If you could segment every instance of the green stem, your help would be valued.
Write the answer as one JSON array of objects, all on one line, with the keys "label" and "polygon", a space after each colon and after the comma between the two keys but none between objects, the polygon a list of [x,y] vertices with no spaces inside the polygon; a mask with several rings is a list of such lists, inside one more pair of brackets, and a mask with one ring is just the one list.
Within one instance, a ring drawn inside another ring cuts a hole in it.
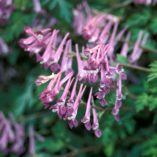
[{"label": "green stem", "polygon": [[146,72],[150,72],[151,71],[147,68],[145,68],[140,66],[129,64],[119,64],[122,65],[124,67],[125,67],[137,70]]}]

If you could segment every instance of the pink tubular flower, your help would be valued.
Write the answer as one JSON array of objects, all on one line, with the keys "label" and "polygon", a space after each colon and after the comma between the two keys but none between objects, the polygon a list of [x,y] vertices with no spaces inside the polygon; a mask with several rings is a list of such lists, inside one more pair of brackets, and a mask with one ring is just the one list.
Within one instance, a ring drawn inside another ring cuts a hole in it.
[{"label": "pink tubular flower", "polygon": [[29,130],[29,141],[30,143],[29,148],[30,146],[29,150],[25,147],[25,143],[26,135],[24,125],[16,122],[13,116],[14,115],[10,115],[10,118],[7,119],[1,111],[0,113],[0,150],[3,154],[7,155],[8,154],[16,154],[17,156],[21,156],[24,152],[28,152],[30,154],[28,155],[33,155],[35,152],[34,137],[35,135],[33,130]]},{"label": "pink tubular flower", "polygon": [[7,148],[9,143],[14,141],[15,140],[15,136],[13,132],[11,126],[12,128],[10,121],[5,118],[2,112],[0,112],[0,130],[1,134],[0,139],[0,149],[5,152],[7,152]]},{"label": "pink tubular flower", "polygon": [[87,3],[84,1],[82,4],[78,5],[76,9],[75,8],[73,12],[74,16],[73,23],[73,27],[75,28],[75,32],[80,35],[82,34],[82,32],[83,28],[86,23],[87,20],[91,18],[92,14],[90,8],[89,8]]},{"label": "pink tubular flower", "polygon": [[[103,40],[103,37],[107,34],[107,30],[109,33],[111,29],[111,22],[112,24],[114,23],[118,23],[118,18],[115,22],[113,17],[106,14],[100,14],[95,16],[94,16],[88,21],[87,22],[82,31],[82,36],[83,34],[84,38],[89,40],[89,42],[95,42],[101,40],[101,41],[104,40],[106,41],[106,36]],[[109,19],[109,23],[108,21]]]},{"label": "pink tubular flower", "polygon": [[24,140],[25,134],[24,133],[24,129],[22,125],[15,122],[14,121],[13,125],[15,129],[15,140],[14,144],[11,148],[11,151],[17,154],[20,154],[24,152]]},{"label": "pink tubular flower", "polygon": [[0,0],[0,25],[2,25],[6,24],[6,23],[10,17],[14,9],[12,2],[12,0]]},{"label": "pink tubular flower", "polygon": [[124,43],[120,53],[122,56],[127,57],[127,56],[129,49],[129,45],[130,33],[127,34],[127,35]]},{"label": "pink tubular flower", "polygon": [[42,12],[42,8],[40,2],[40,0],[33,0],[34,11],[37,13],[41,13]]},{"label": "pink tubular flower", "polygon": [[65,116],[66,112],[66,108],[65,104],[69,90],[71,85],[73,81],[74,80],[70,78],[66,84],[65,88],[62,95],[59,99],[56,104],[50,107],[50,108],[53,112],[57,112],[59,117],[61,118]]},{"label": "pink tubular flower", "polygon": [[85,126],[87,130],[90,130],[91,128],[90,118],[91,114],[91,108],[92,94],[92,89],[91,87],[88,99],[86,106],[86,111],[84,116],[81,121],[83,123],[84,123]]},{"label": "pink tubular flower", "polygon": [[101,130],[99,128],[99,122],[97,113],[95,108],[92,109],[93,115],[93,120],[92,129],[94,130],[95,136],[99,138],[102,134]]},{"label": "pink tubular flower", "polygon": [[31,125],[29,128],[29,154],[33,156],[35,155],[35,138],[34,129]]},{"label": "pink tubular flower", "polygon": [[46,108],[50,105],[47,105],[54,100],[57,95],[58,95],[60,90],[62,86],[66,81],[72,77],[73,73],[74,72],[68,73],[61,81],[61,75],[62,73],[61,72],[57,74],[56,77],[53,78],[50,82],[46,89],[40,94],[40,98],[43,103],[44,103]]},{"label": "pink tubular flower", "polygon": [[[76,45],[76,57],[78,65],[78,78],[81,82],[82,79],[82,81],[86,81],[91,83],[95,83],[97,81],[98,77],[97,74],[98,76],[98,68],[91,68],[92,65],[87,61],[82,61],[80,55],[78,48],[78,45]],[[96,59],[98,60],[94,62],[96,63],[94,64],[99,64],[99,58],[100,60],[102,59],[98,56],[101,56],[100,52],[101,53],[100,51]],[[88,51],[87,49],[86,51]]]},{"label": "pink tubular flower", "polygon": [[[81,35],[90,42],[95,42],[101,39],[103,39],[103,40],[106,39],[105,35],[106,35],[106,33],[110,32],[111,27],[111,23],[118,23],[119,19],[116,17],[110,14],[98,13],[94,13],[90,8],[89,10],[88,4],[84,2],[83,4],[78,6],[77,9],[74,10],[74,26],[73,24],[74,29],[77,33]],[[85,10],[85,13],[81,11],[84,10]],[[104,39],[102,37],[105,37],[105,38]]]},{"label": "pink tubular flower", "polygon": [[7,44],[6,44],[2,38],[0,38],[0,56],[4,56],[8,54],[9,52],[9,48]]},{"label": "pink tubular flower", "polygon": [[135,4],[139,4],[150,5],[152,4],[153,5],[157,4],[157,1],[155,0],[133,0]]},{"label": "pink tubular flower", "polygon": [[[28,37],[20,40],[20,46],[30,53],[32,55],[34,54],[39,62],[45,66],[43,67],[50,68],[52,72],[57,72],[60,70],[60,66],[58,63],[61,57],[62,53],[64,53],[64,46],[66,45],[67,39],[69,35],[69,33],[66,34],[61,42],[59,44],[58,40],[60,40],[58,37],[58,30],[52,30],[48,28],[46,29],[42,29],[41,31],[35,32],[29,27],[27,27],[26,29],[25,27],[25,32],[30,36]],[[70,64],[70,61],[67,62]],[[69,45],[70,47],[70,44]],[[65,52],[66,53],[68,52]]]},{"label": "pink tubular flower", "polygon": [[148,34],[143,35],[143,34],[142,30],[140,33],[139,31],[138,37],[135,44],[132,52],[130,56],[129,55],[129,60],[131,63],[135,63],[140,57],[141,56],[143,51],[141,47],[142,46],[144,46],[148,38]]},{"label": "pink tubular flower", "polygon": [[68,40],[65,47],[64,53],[62,59],[61,66],[61,70],[67,72],[72,71],[72,41],[70,40]]},{"label": "pink tubular flower", "polygon": [[72,106],[72,110],[71,114],[67,116],[67,119],[70,120],[75,120],[77,113],[80,102],[81,99],[83,95],[86,88],[86,85],[83,89],[83,84],[81,84],[79,90],[79,91],[75,100]]}]

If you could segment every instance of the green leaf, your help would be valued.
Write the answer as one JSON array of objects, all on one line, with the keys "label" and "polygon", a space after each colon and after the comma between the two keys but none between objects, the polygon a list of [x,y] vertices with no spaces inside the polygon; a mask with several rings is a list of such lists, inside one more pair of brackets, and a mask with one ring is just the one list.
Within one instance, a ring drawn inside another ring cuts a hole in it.
[{"label": "green leaf", "polygon": [[145,105],[146,107],[148,103],[148,98],[147,94],[141,94],[143,95],[139,96],[136,102],[136,111],[138,112],[144,109]]},{"label": "green leaf", "polygon": [[128,19],[127,21],[127,25],[130,27],[136,26],[140,27],[138,26],[143,26],[148,22],[151,17],[150,10],[147,8],[143,9],[140,13],[139,11],[132,14],[131,15]]},{"label": "green leaf", "polygon": [[16,107],[14,111],[16,115],[18,115],[22,114],[27,107],[28,105],[28,107],[32,107],[34,100],[33,91],[34,83],[32,78],[29,78],[26,84],[26,88],[25,89],[22,93],[17,99],[15,103],[17,107]]},{"label": "green leaf", "polygon": [[117,60],[118,62],[123,64],[128,63],[128,62],[127,58],[119,54],[117,56]]},{"label": "green leaf", "polygon": [[59,151],[64,147],[64,143],[61,139],[57,139],[51,138],[52,139],[47,139],[43,142],[38,144],[37,147],[38,151],[39,150],[45,149],[50,152],[55,152]]},{"label": "green leaf", "polygon": [[155,79],[157,79],[157,61],[154,61],[154,62],[150,64],[150,74],[148,76],[148,80],[149,82]]},{"label": "green leaf", "polygon": [[[9,22],[5,29],[1,34],[4,39],[8,42],[15,41],[15,39],[17,39],[23,31],[24,27],[31,24],[34,17],[32,14],[24,14],[23,12],[19,11],[14,11],[14,12],[11,17]],[[18,42],[17,40],[16,42]]]},{"label": "green leaf", "polygon": [[[49,9],[51,10],[59,8],[57,9],[59,9],[59,13],[61,17],[65,19],[66,22],[70,23],[71,22],[72,12],[71,5],[68,0],[55,0],[51,1],[49,0]],[[57,11],[58,13],[58,10]]]}]

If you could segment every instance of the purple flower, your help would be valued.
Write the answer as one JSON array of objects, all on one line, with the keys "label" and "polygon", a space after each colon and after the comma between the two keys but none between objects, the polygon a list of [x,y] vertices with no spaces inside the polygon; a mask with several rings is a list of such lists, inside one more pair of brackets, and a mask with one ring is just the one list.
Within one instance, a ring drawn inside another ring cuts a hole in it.
[{"label": "purple flower", "polygon": [[[29,129],[29,133],[28,135],[25,133],[25,129],[23,124],[16,122],[12,114],[9,115],[9,118],[6,118],[2,112],[0,112],[0,147],[0,151],[4,154],[16,154],[17,156],[21,156],[24,152],[28,153],[27,152],[31,155],[34,155],[35,153],[35,133],[33,128],[31,126]],[[29,137],[29,150],[25,145],[27,141],[25,141],[25,140],[27,136]]]},{"label": "purple flower", "polygon": [[81,84],[79,90],[79,91],[74,102],[73,101],[73,105],[71,107],[71,111],[73,112],[69,112],[71,113],[67,115],[67,119],[70,120],[75,120],[77,115],[78,110],[80,102],[81,99],[86,88],[86,85],[83,89],[83,84]]},{"label": "purple flower", "polygon": [[118,41],[122,40],[122,39],[124,35],[127,30],[127,27],[125,27],[119,32],[118,33],[116,37],[116,41]]},{"label": "purple flower", "polygon": [[150,5],[153,4],[153,5],[157,4],[157,1],[155,0],[132,0],[135,2],[133,3],[140,4]]},{"label": "purple flower", "polygon": [[[36,55],[37,61],[44,65],[45,68],[49,68],[54,72],[58,72],[61,68],[61,67],[58,63],[63,53],[69,53],[70,47],[71,41],[67,42],[67,39],[69,35],[69,33],[67,33],[61,41],[62,42],[57,42],[61,39],[58,38],[58,35],[59,31],[57,30],[46,29],[42,29],[41,31],[35,32],[29,27],[27,27],[26,29],[25,27],[25,32],[30,36],[28,37],[20,40],[20,44],[22,48],[23,48],[27,51],[30,52],[31,55]],[[70,68],[70,66],[72,63],[71,59],[65,60],[65,56],[64,54],[64,63],[66,61],[68,65],[68,68]],[[65,50],[64,52],[64,46],[67,45]]]},{"label": "purple flower", "polygon": [[73,81],[74,80],[70,78],[67,82],[64,90],[61,97],[59,99],[56,104],[50,107],[50,108],[53,112],[57,112],[59,117],[61,118],[65,116],[66,112],[66,108],[65,104],[66,102],[67,96],[69,92],[70,87]]},{"label": "purple flower", "polygon": [[0,3],[0,25],[2,25],[6,24],[6,23],[10,17],[14,8],[12,2],[12,0],[1,0]]},{"label": "purple flower", "polygon": [[120,53],[122,56],[127,57],[127,56],[129,49],[129,45],[130,33],[127,34],[127,35],[124,43]]},{"label": "purple flower", "polygon": [[40,94],[40,97],[41,101],[47,106],[45,106],[46,108],[50,106],[48,104],[54,100],[57,95],[58,95],[62,85],[69,79],[73,76],[73,72],[69,73],[61,80],[61,75],[62,73],[61,72],[57,74],[50,82],[46,89]]},{"label": "purple flower", "polygon": [[114,22],[110,21],[109,22],[108,21],[102,30],[98,39],[98,42],[106,44],[109,38],[111,30],[113,23]]},{"label": "purple flower", "polygon": [[61,66],[61,70],[67,72],[72,71],[72,41],[70,40],[68,40],[65,47],[64,53],[62,59]]},{"label": "purple flower", "polygon": [[41,13],[42,12],[42,8],[40,2],[40,0],[33,0],[34,11],[37,13]]},{"label": "purple flower", "polygon": [[77,7],[78,8],[74,10],[74,21],[73,25],[74,29],[77,34],[81,35],[90,42],[103,41],[107,39],[107,36],[105,35],[109,34],[108,31],[109,33],[111,29],[111,25],[114,23],[116,23],[120,20],[118,18],[110,14],[95,13],[88,7],[87,3],[83,2],[85,3],[83,3]]},{"label": "purple flower", "polygon": [[135,63],[140,57],[141,56],[143,51],[140,46],[145,46],[143,45],[147,42],[148,36],[148,34],[145,34],[143,37],[143,32],[141,32],[143,31],[139,32],[138,37],[134,46],[134,48],[130,56],[129,55],[129,60],[131,63]]},{"label": "purple flower", "polygon": [[18,154],[20,154],[24,152],[24,136],[25,138],[24,127],[22,125],[15,122],[14,121],[13,126],[15,130],[15,139],[14,143],[11,148],[11,152]]},{"label": "purple flower", "polygon": [[99,122],[97,113],[95,108],[92,108],[93,116],[93,120],[92,129],[94,130],[95,136],[99,138],[102,134],[101,130],[99,128]]},{"label": "purple flower", "polygon": [[109,46],[108,56],[111,58],[113,58],[113,54],[115,45],[116,41],[115,43],[116,37],[116,35],[118,27],[118,23],[115,23],[114,26],[113,30],[111,34],[111,36],[109,40],[109,44],[108,42]]},{"label": "purple flower", "polygon": [[87,21],[87,20],[91,18],[92,14],[90,9],[87,3],[84,1],[82,4],[78,5],[76,9],[74,9],[73,13],[74,17],[73,22],[73,27],[75,28],[75,32],[80,35],[82,34],[82,32],[83,28]]},{"label": "purple flower", "polygon": [[[79,53],[78,46],[77,44],[76,46],[76,57],[78,65],[78,78],[81,82],[82,79],[82,81],[86,81],[91,83],[95,83],[97,81],[98,77],[97,75],[98,75],[99,70],[94,68],[95,69],[92,69],[90,64],[86,61],[82,61]],[[99,61],[98,62],[96,59],[95,64],[97,64]]]},{"label": "purple flower", "polygon": [[30,36],[26,37],[28,38],[20,39],[19,43],[22,48],[24,48],[24,50],[30,52],[30,55],[34,55],[32,54],[36,55],[37,59],[39,58],[37,57],[41,55],[38,53],[42,52],[40,51],[46,48],[46,45],[49,40],[49,39],[51,35],[51,29],[47,28],[37,32],[33,32],[32,28],[28,27],[25,28],[25,33],[26,33]]},{"label": "purple flower", "polygon": [[29,150],[28,151],[30,155],[34,156],[35,154],[35,136],[34,129],[31,125],[29,128]]},{"label": "purple flower", "polygon": [[119,120],[119,112],[122,105],[122,95],[123,97],[122,92],[122,80],[125,80],[126,78],[123,72],[123,70],[118,67],[117,66],[117,71],[119,74],[119,78],[117,82],[116,97],[116,101],[112,111],[113,116],[114,116],[117,121]]},{"label": "purple flower", "polygon": [[7,149],[9,148],[7,148],[9,143],[14,141],[15,140],[15,136],[11,127],[11,125],[10,121],[5,118],[2,112],[0,112],[0,130],[1,134],[0,139],[0,148],[2,151],[7,152]]},{"label": "purple flower", "polygon": [[9,53],[9,49],[7,44],[6,44],[2,38],[0,38],[0,56],[4,56],[8,54]]},{"label": "purple flower", "polygon": [[83,123],[84,123],[85,126],[87,130],[90,130],[91,128],[90,118],[91,114],[91,108],[92,94],[92,89],[91,87],[88,99],[86,106],[86,111],[84,116],[81,121]]}]

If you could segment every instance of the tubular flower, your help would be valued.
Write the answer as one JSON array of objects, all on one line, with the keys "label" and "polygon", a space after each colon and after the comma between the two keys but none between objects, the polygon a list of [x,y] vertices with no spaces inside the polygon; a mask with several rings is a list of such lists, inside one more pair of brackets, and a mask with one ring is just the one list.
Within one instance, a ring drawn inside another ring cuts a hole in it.
[{"label": "tubular flower", "polygon": [[88,99],[86,106],[86,109],[85,114],[81,121],[83,123],[84,123],[85,126],[87,130],[90,130],[91,128],[91,124],[90,120],[91,114],[91,107],[92,95],[92,91],[93,91],[91,87]]},{"label": "tubular flower", "polygon": [[[78,6],[74,11],[74,22],[73,27],[77,34],[81,35],[90,42],[95,42],[99,40],[102,40],[106,41],[108,37],[108,33],[109,35],[111,30],[114,24],[119,22],[119,20],[117,17],[110,14],[100,13],[93,13],[95,12],[91,10],[86,2],[83,2],[82,5],[78,5]],[[84,10],[84,12],[81,11]]]},{"label": "tubular flower", "polygon": [[73,22],[73,27],[75,28],[75,32],[79,35],[83,34],[82,33],[82,30],[84,26],[86,23],[87,19],[90,19],[92,17],[92,13],[90,8],[89,8],[87,3],[84,1],[82,4],[78,5],[76,9],[74,9],[73,14],[74,15]]},{"label": "tubular flower", "polygon": [[78,45],[76,45],[76,56],[78,67],[78,75],[77,75],[79,80],[82,81],[86,81],[91,83],[95,83],[97,81],[98,77],[98,68],[94,69],[90,67],[92,66],[89,64],[88,65],[88,61],[85,61],[81,60],[80,53],[79,55]]},{"label": "tubular flower", "polygon": [[8,54],[9,52],[9,48],[7,44],[6,44],[2,38],[0,38],[0,56],[4,56]]},{"label": "tubular flower", "polygon": [[14,8],[12,2],[12,0],[1,0],[0,3],[0,25],[3,25],[7,22],[11,15]]},{"label": "tubular flower", "polygon": [[116,99],[115,104],[113,108],[112,113],[117,121],[119,120],[119,111],[122,105],[122,80],[126,79],[126,78],[125,74],[124,74],[122,69],[119,67],[117,67],[117,70],[116,70],[119,75],[118,82],[117,80],[116,95]]},{"label": "tubular flower", "polygon": [[31,138],[29,138],[29,140],[31,147],[32,150],[31,151],[26,149],[25,142],[25,138],[27,135],[26,136],[24,125],[21,124],[16,122],[11,114],[11,117],[7,119],[1,111],[0,114],[0,151],[6,155],[10,153],[13,154],[20,155],[24,153],[24,152],[28,152],[31,155],[35,153],[33,146],[33,141],[36,135],[31,133]]},{"label": "tubular flower", "polygon": [[33,0],[34,11],[37,13],[42,13],[43,10],[42,9],[40,2],[40,0]]},{"label": "tubular flower", "polygon": [[102,134],[101,130],[99,128],[99,124],[98,115],[95,108],[92,109],[93,117],[93,121],[92,128],[94,132],[96,137],[100,137]]},{"label": "tubular flower", "polygon": [[29,154],[33,156],[34,154],[35,156],[35,134],[34,129],[31,125],[29,128]]},{"label": "tubular flower", "polygon": [[157,1],[155,0],[133,0],[134,3],[137,4],[151,5],[156,5],[157,3]]},{"label": "tubular flower", "polygon": [[[25,32],[30,36],[28,37],[20,40],[20,44],[22,48],[23,48],[27,51],[30,52],[31,55],[35,55],[37,60],[38,61],[42,64],[43,64],[45,68],[49,68],[52,70],[50,71],[56,72],[60,70],[60,66],[58,63],[64,50],[64,46],[66,45],[68,36],[69,36],[69,34],[68,32],[62,40],[60,44],[59,43],[58,41],[60,40],[58,37],[59,30],[52,30],[48,28],[46,29],[42,29],[41,31],[35,32],[29,27],[27,27],[26,29],[25,27]],[[67,44],[70,48],[71,42]],[[68,63],[70,64],[69,60]]]},{"label": "tubular flower", "polygon": [[[114,61],[116,57],[114,53],[115,53],[115,49],[119,41],[123,41],[123,39],[125,40],[122,48],[120,54],[126,57],[128,55],[129,47],[129,41],[131,37],[131,33],[127,31],[127,28],[122,28],[121,32],[116,31],[118,30],[118,25],[120,21],[118,17],[112,16],[114,15],[100,13],[94,14],[92,10],[90,10],[91,14],[89,19],[88,17],[82,28],[82,36],[89,41],[89,44],[88,44],[90,48],[86,50],[84,54],[88,54],[89,60],[89,61],[93,59],[91,58],[96,58],[95,60],[97,59],[100,53],[91,53],[94,51],[88,50],[90,49],[97,50],[95,49],[101,45],[108,47],[107,53],[106,54],[109,58],[109,62]],[[129,55],[129,62],[131,63],[135,63],[140,57],[142,53],[141,45],[142,47],[146,42],[148,38],[148,35],[143,33],[144,32],[140,32],[138,36],[138,38],[135,44],[133,49],[132,54]],[[82,5],[82,7],[86,7],[89,5],[85,4],[87,5]],[[78,25],[79,28],[79,23],[81,23],[81,19],[80,18]],[[128,32],[126,37],[125,37],[126,32]],[[77,12],[81,14],[83,13],[81,12]],[[78,29],[75,26],[74,29]]]},{"label": "tubular flower", "polygon": [[141,56],[143,51],[141,47],[142,46],[144,46],[148,38],[148,34],[143,34],[142,30],[140,33],[139,31],[138,37],[135,44],[132,52],[129,58],[129,61],[132,63],[136,62],[140,57]]},{"label": "tubular flower", "polygon": [[92,18],[88,21],[87,22],[85,26],[83,27],[82,34],[85,39],[88,39],[88,41],[94,43],[92,42],[100,41],[104,43],[106,42],[108,38],[110,33],[112,30],[112,26],[116,23],[118,23],[118,19],[116,19],[110,15],[104,14],[101,14],[97,15]]}]

